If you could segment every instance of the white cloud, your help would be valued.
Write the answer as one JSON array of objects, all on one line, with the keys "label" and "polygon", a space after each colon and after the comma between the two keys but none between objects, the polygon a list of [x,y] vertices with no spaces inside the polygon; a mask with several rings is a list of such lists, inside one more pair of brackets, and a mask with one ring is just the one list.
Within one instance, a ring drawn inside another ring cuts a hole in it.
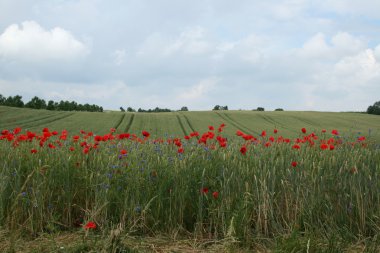
[{"label": "white cloud", "polygon": [[188,54],[202,54],[207,52],[210,50],[211,46],[209,42],[205,40],[205,36],[206,30],[200,27],[196,27],[182,32],[176,40],[165,48],[165,53],[169,54],[169,55],[179,51]]},{"label": "white cloud", "polygon": [[355,55],[362,51],[366,49],[367,45],[365,39],[360,37],[356,37],[346,32],[338,32],[333,36],[329,39],[327,39],[325,34],[321,33],[317,33],[303,44],[302,48],[296,50],[299,56],[315,60],[332,60],[332,61],[341,59],[342,57],[351,56]]},{"label": "white cloud", "polygon": [[376,60],[373,49],[368,49],[354,56],[345,57],[336,64],[334,70],[336,74],[341,80],[348,79],[354,82],[352,85],[359,87],[366,86],[372,79],[380,77],[380,63]]},{"label": "white cloud", "polygon": [[21,25],[15,24],[8,26],[0,36],[0,57],[10,60],[19,60],[29,62],[36,62],[54,60],[74,60],[83,57],[89,53],[89,49],[81,42],[74,37],[70,32],[58,27],[56,27],[50,30],[47,30],[34,21],[24,21]]},{"label": "white cloud", "polygon": [[317,58],[326,56],[329,54],[330,48],[327,44],[326,41],[325,36],[323,33],[320,33],[316,34],[306,42],[304,44],[300,51],[299,51],[301,56],[309,58],[313,58],[317,57]]},{"label": "white cloud", "polygon": [[317,1],[313,4],[315,8],[320,8],[323,10],[330,12],[334,12],[343,15],[354,15],[370,17],[375,18],[379,18],[380,15],[378,10],[380,9],[380,2],[375,0],[348,1],[346,0],[330,0],[326,1]]},{"label": "white cloud", "polygon": [[122,65],[125,61],[126,57],[126,51],[123,49],[119,50],[115,50],[113,54],[111,55],[113,55],[115,64],[118,66]]},{"label": "white cloud", "polygon": [[194,85],[179,95],[179,100],[183,100],[187,101],[192,100],[198,100],[202,98],[207,94],[214,89],[219,81],[219,79],[215,77],[205,79],[201,80],[198,84]]},{"label": "white cloud", "polygon": [[201,27],[193,27],[183,31],[178,35],[174,37],[170,37],[164,34],[156,32],[147,37],[137,51],[137,55],[141,56],[148,55],[152,55],[164,57],[172,56],[177,54],[192,55],[200,55],[208,53],[212,50],[212,46],[210,42],[206,37],[206,30]]}]

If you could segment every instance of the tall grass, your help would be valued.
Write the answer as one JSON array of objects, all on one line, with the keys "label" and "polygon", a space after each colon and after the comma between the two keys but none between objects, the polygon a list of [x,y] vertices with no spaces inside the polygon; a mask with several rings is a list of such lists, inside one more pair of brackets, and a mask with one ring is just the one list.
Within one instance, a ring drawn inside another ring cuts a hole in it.
[{"label": "tall grass", "polygon": [[[67,141],[61,141],[62,147],[57,144],[58,138],[53,136],[46,142],[44,147],[39,147],[37,140],[20,142],[16,148],[13,141],[0,140],[0,226],[33,235],[40,233],[75,229],[90,220],[96,222],[100,231],[117,225],[132,234],[151,235],[158,233],[183,233],[202,238],[233,238],[248,244],[253,244],[259,240],[289,236],[295,233],[324,238],[336,237],[348,241],[358,241],[363,238],[374,237],[380,232],[380,151],[368,143],[343,143],[335,146],[335,150],[321,150],[318,143],[312,146],[304,142],[299,150],[292,148],[293,143],[272,142],[270,147],[265,146],[267,139],[261,138],[261,142],[244,142],[236,137],[229,140],[227,148],[214,147],[213,140],[209,140],[209,145],[198,144],[196,139],[182,140],[183,154],[178,153],[178,147],[166,141],[129,139],[115,139],[101,143],[87,154],[82,153],[81,141],[93,142],[93,136],[74,143],[69,136]],[[248,150],[245,156],[238,151],[242,145],[247,145]],[[49,142],[57,145],[55,149],[46,147]],[[35,155],[30,152],[34,147],[39,151]],[[127,155],[121,155],[121,150],[128,150]],[[68,147],[73,147],[76,151],[70,151]],[[295,160],[297,167],[291,166]]]}]

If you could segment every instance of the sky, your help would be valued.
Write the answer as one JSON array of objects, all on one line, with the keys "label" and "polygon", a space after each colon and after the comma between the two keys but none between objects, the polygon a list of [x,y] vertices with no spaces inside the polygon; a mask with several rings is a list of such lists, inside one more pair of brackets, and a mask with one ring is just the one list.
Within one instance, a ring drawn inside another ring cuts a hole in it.
[{"label": "sky", "polygon": [[191,110],[210,110],[216,105],[225,105],[234,110],[248,110],[264,107],[267,111],[276,109],[310,111],[364,111],[380,98],[380,1],[376,0],[212,0],[50,0],[0,0],[0,94],[7,96],[21,95],[25,103],[35,95],[46,100],[67,100],[100,105],[106,109],[118,110],[120,106],[146,109],[158,107],[176,109],[186,106]]}]

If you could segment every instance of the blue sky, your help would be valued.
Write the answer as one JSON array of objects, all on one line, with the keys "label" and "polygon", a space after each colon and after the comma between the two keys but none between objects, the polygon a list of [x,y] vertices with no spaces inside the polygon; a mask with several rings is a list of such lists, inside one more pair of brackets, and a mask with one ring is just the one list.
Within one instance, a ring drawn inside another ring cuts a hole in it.
[{"label": "blue sky", "polygon": [[21,94],[25,101],[36,95],[47,100],[73,100],[83,103],[95,103],[107,109],[117,109],[121,106],[146,109],[158,106],[173,109],[188,106],[190,110],[210,110],[215,104],[228,105],[230,109],[253,109],[260,106],[268,109],[335,111],[363,111],[380,98],[380,0],[335,0],[317,1],[307,0],[267,1],[245,0],[236,1],[220,0],[199,0],[193,1],[175,0],[49,0],[0,0],[0,93],[7,96]]}]

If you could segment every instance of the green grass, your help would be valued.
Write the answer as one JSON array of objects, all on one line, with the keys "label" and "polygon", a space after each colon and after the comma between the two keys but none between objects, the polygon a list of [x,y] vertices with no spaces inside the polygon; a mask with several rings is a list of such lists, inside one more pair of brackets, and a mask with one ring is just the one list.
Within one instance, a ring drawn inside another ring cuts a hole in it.
[{"label": "green grass", "polygon": [[309,132],[314,131],[319,134],[322,128],[330,132],[333,129],[337,129],[345,136],[356,136],[360,133],[366,135],[370,134],[375,140],[380,141],[380,116],[357,113],[315,112],[265,112],[243,111],[222,111],[155,113],[133,113],[111,112],[98,113],[82,112],[55,112],[43,110],[24,109],[0,106],[0,129],[11,129],[17,126],[32,130],[37,130],[47,127],[59,131],[66,129],[71,132],[80,130],[93,131],[99,134],[103,134],[113,127],[117,128],[118,133],[127,131],[138,134],[144,129],[151,132],[153,136],[169,136],[184,137],[184,132],[188,134],[193,131],[203,131],[211,124],[215,126],[225,123],[228,127],[225,132],[225,136],[234,136],[237,129],[256,136],[264,130],[271,134],[274,128],[281,129],[280,135],[294,138],[298,137],[302,127],[307,128]]},{"label": "green grass", "polygon": [[[47,234],[54,236],[61,233],[78,234],[84,238],[69,250],[73,252],[92,251],[118,245],[127,251],[134,250],[129,244],[121,242],[124,237],[153,237],[163,235],[225,246],[231,242],[235,249],[270,249],[276,252],[340,252],[353,247],[379,250],[380,216],[380,150],[378,144],[379,117],[370,115],[347,113],[293,112],[252,112],[244,111],[212,112],[180,112],[153,114],[143,113],[69,113],[42,111],[38,114],[31,110],[0,107],[0,126],[29,126],[39,134],[44,126],[54,130],[70,130],[67,140],[59,140],[60,135],[26,141],[19,136],[0,139],[0,230],[8,231],[7,250],[16,248],[18,237],[39,238]],[[180,141],[185,153],[179,154],[177,145],[165,141],[173,136],[183,136],[195,130],[206,133],[210,124],[216,127],[222,123],[228,125],[221,134],[229,140],[226,148],[220,148],[216,139],[208,139],[207,145],[199,144],[196,138]],[[108,133],[111,127],[118,128],[112,138],[95,146],[94,138],[82,135],[77,143],[70,136],[78,133],[80,129],[100,134]],[[119,139],[116,133],[127,132],[140,134],[143,129],[153,133],[150,139]],[[275,127],[279,130],[276,139],[281,135],[292,138],[291,143],[270,141],[268,137],[259,137],[258,133],[265,129],[271,136]],[[237,129],[254,134],[259,141],[246,141],[235,135]],[[97,225],[96,231],[86,231],[81,227],[88,221],[94,221]],[[317,133],[318,140],[300,132],[302,126]],[[334,150],[321,150],[320,145],[329,139],[334,145]],[[296,136],[302,139],[299,150],[293,148]],[[363,142],[357,142],[358,131],[369,138]],[[341,136],[332,136],[331,129],[339,129]],[[114,230],[120,229],[122,236],[115,240]],[[242,155],[239,151],[244,144],[247,148],[247,155]],[[85,154],[82,145],[88,145],[90,152]],[[163,142],[152,141],[157,137],[164,138]],[[120,156],[122,150],[126,150],[128,155]],[[328,129],[327,134],[320,134],[322,129]],[[372,129],[372,137],[368,137],[368,129]],[[30,152],[36,148],[36,155]],[[291,166],[295,160],[298,166]],[[56,147],[49,148],[48,143]]]}]

